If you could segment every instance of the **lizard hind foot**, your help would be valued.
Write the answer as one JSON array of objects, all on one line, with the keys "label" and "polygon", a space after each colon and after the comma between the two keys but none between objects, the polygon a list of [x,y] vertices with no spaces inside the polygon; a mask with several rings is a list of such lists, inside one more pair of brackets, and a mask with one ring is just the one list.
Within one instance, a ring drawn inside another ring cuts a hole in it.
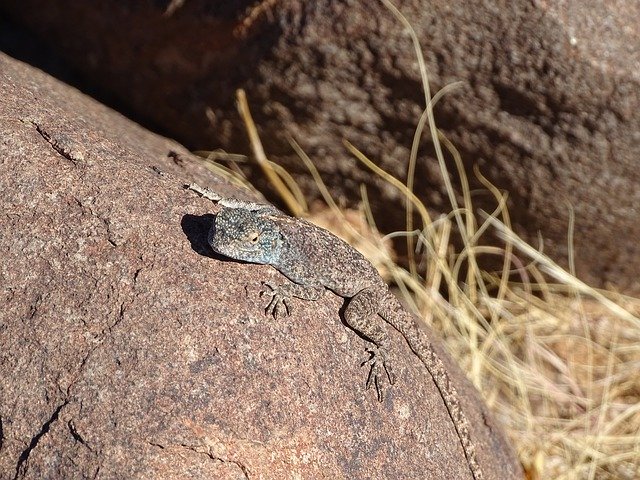
[{"label": "lizard hind foot", "polygon": [[275,286],[267,282],[262,282],[263,289],[260,292],[260,297],[266,296],[270,299],[265,308],[265,314],[273,316],[276,320],[280,316],[288,316],[290,313],[288,302],[288,296],[284,294],[279,286]]},{"label": "lizard hind foot", "polygon": [[386,388],[384,380],[385,376],[390,386],[395,384],[395,375],[390,365],[387,361],[386,354],[387,356],[386,349],[379,347],[375,347],[367,350],[371,356],[360,365],[363,366],[370,366],[370,368],[366,384],[366,389],[369,389],[373,385],[376,389],[378,401],[382,402],[384,397],[384,392]]}]

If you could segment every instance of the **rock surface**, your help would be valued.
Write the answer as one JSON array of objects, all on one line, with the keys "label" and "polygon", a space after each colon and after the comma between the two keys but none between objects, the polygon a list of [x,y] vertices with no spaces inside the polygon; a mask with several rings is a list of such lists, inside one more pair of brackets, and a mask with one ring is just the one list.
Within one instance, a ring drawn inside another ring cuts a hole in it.
[{"label": "rock surface", "polygon": [[[316,162],[333,193],[355,199],[360,181],[368,185],[373,206],[388,229],[402,228],[403,208],[395,192],[357,164],[342,148],[341,138],[347,138],[398,177],[404,179],[409,148],[424,102],[413,49],[407,34],[381,3],[334,0],[276,2],[245,0],[213,4],[200,0],[185,2],[116,2],[108,0],[70,5],[55,1],[7,0],[0,8],[41,35],[93,84],[193,148],[220,148],[247,153],[245,134],[234,105],[234,90],[245,87],[269,154],[297,176],[309,193],[316,188],[285,138],[291,133]],[[493,183],[509,192],[511,216],[518,231],[535,244],[539,230],[546,239],[545,251],[566,265],[569,205],[576,211],[575,256],[578,273],[585,279],[638,291],[640,263],[639,181],[640,131],[640,3],[632,0],[591,0],[584,2],[525,0],[487,2],[400,0],[394,2],[414,25],[424,50],[434,89],[462,79],[466,85],[441,101],[436,112],[439,124],[462,152],[468,173],[475,163]],[[434,211],[450,211],[441,176],[425,138],[418,168],[418,192]],[[492,210],[495,204],[488,196],[475,196],[476,206]]]},{"label": "rock surface", "polygon": [[[241,193],[197,164],[181,146],[153,134],[41,72],[0,54],[0,201],[2,216],[0,247],[0,479],[85,478],[109,479],[276,478],[468,478],[469,474],[458,439],[433,382],[398,334],[393,335],[393,356],[399,381],[384,403],[378,403],[373,392],[364,390],[363,341],[344,327],[339,318],[340,299],[328,293],[320,302],[293,301],[293,316],[275,321],[265,317],[257,296],[261,280],[282,280],[275,269],[215,259],[205,243],[212,204],[181,188],[185,180],[196,179],[226,194]],[[483,403],[449,357],[445,356],[478,442],[478,455],[488,479],[521,478],[520,468]]]}]

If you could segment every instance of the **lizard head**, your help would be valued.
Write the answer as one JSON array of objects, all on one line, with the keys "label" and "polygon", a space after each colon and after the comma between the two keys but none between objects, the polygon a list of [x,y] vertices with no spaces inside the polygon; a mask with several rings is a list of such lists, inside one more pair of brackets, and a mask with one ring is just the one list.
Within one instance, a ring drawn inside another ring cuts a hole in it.
[{"label": "lizard head", "polygon": [[274,264],[278,262],[282,248],[282,238],[278,226],[262,212],[249,210],[242,208],[223,208],[216,216],[208,237],[208,242],[214,251],[225,256],[238,260],[261,264]]}]

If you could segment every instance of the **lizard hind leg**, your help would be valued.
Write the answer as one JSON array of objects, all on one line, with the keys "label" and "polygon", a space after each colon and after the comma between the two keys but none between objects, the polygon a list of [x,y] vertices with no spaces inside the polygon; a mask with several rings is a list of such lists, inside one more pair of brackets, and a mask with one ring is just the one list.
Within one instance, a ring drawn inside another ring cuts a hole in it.
[{"label": "lizard hind leg", "polygon": [[383,320],[378,315],[380,294],[372,288],[362,290],[350,299],[344,311],[343,316],[346,324],[357,333],[373,343],[373,346],[367,349],[370,355],[369,359],[361,364],[371,367],[365,384],[368,390],[373,384],[376,389],[378,400],[383,401],[385,386],[385,377],[392,386],[395,382],[395,377],[390,365],[387,361],[387,355],[390,348],[390,340]]}]

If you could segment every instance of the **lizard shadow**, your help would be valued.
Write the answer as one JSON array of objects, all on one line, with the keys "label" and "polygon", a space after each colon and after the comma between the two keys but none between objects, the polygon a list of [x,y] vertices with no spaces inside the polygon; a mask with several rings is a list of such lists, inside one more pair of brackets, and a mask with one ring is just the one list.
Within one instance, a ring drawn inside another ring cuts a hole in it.
[{"label": "lizard shadow", "polygon": [[212,258],[219,258],[218,255],[213,252],[207,241],[208,232],[216,216],[211,214],[197,215],[185,214],[181,220],[181,226],[184,233],[190,243],[192,250],[201,255]]},{"label": "lizard shadow", "polygon": [[182,217],[181,224],[182,230],[189,241],[192,249],[200,255],[222,261],[230,261],[228,258],[214,252],[211,248],[207,241],[208,234],[216,215],[211,214],[197,215],[186,214]]}]

